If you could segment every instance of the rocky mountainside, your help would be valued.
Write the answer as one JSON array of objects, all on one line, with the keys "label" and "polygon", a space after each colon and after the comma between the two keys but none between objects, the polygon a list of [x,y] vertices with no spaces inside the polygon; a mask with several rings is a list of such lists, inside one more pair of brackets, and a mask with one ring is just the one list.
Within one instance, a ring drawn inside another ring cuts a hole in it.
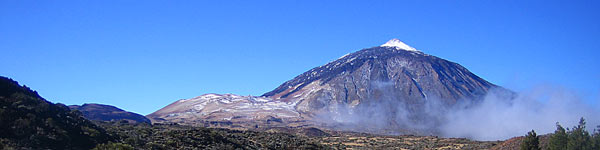
[{"label": "rocky mountainside", "polygon": [[67,106],[71,109],[78,110],[82,113],[84,117],[90,120],[106,121],[119,120],[125,120],[129,121],[133,123],[151,123],[151,121],[147,118],[142,115],[130,112],[125,111],[114,106],[99,104],[84,104],[80,106],[78,105],[73,105]]},{"label": "rocky mountainside", "polygon": [[260,96],[241,96],[230,94],[221,95],[215,94],[209,94],[191,99],[177,101],[154,113],[146,116],[158,122],[173,122],[193,124],[226,124],[230,126],[251,125],[250,127],[273,126],[273,122],[268,120],[279,120],[276,126],[282,125],[290,127],[313,126],[332,129],[347,129],[357,131],[371,132],[388,134],[409,133],[415,128],[426,131],[422,134],[436,134],[431,128],[435,128],[445,118],[439,117],[448,109],[452,109],[457,103],[466,102],[470,103],[480,101],[492,88],[507,91],[477,76],[459,64],[426,54],[397,40],[393,39],[380,46],[365,49],[345,55],[336,60],[310,70],[284,83],[275,89]]},{"label": "rocky mountainside", "polygon": [[272,91],[265,93],[263,96],[283,101],[299,101],[297,109],[304,113],[312,114],[324,111],[334,111],[338,105],[353,107],[367,105],[373,101],[393,100],[412,106],[422,105],[428,99],[438,99],[447,104],[451,105],[460,100],[477,100],[491,89],[497,86],[482,79],[456,63],[423,53],[395,39],[394,39],[381,46],[365,49],[344,56],[334,61],[322,66],[314,68],[284,83]]},{"label": "rocky mountainside", "polygon": [[0,149],[9,149],[13,148],[26,149],[88,149],[93,148],[96,144],[108,142],[111,138],[104,129],[85,119],[76,111],[72,111],[66,106],[62,104],[54,104],[45,100],[34,91],[25,86],[20,86],[17,82],[5,77],[0,77]]},{"label": "rocky mountainside", "polygon": [[497,89],[506,93],[510,92],[483,79],[474,74],[459,64],[437,57],[426,54],[405,44],[397,39],[393,39],[380,46],[365,49],[349,54],[329,63],[312,69],[284,83],[275,89],[262,95],[272,99],[285,102],[296,103],[295,109],[305,117],[329,124],[349,125],[352,130],[363,129],[374,130],[387,129],[409,129],[420,128],[428,134],[435,134],[434,128],[444,121],[443,114],[458,103],[475,103],[481,100],[491,89]]}]

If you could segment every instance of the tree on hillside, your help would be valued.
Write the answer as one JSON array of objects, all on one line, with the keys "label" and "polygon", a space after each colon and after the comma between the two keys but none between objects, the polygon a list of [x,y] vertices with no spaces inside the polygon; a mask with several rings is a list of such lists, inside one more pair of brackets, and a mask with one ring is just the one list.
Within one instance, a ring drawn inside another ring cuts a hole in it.
[{"label": "tree on hillside", "polygon": [[553,135],[550,137],[549,142],[549,150],[563,150],[567,149],[567,145],[568,137],[565,129],[557,122],[556,124],[557,128]]},{"label": "tree on hillside", "polygon": [[596,127],[592,136],[592,149],[600,149],[600,125]]},{"label": "tree on hillside", "polygon": [[575,126],[571,131],[568,131],[568,136],[567,149],[570,150],[590,150],[592,149],[592,145],[590,135],[585,129],[585,125],[586,123],[584,118],[582,117],[579,122],[579,125]]},{"label": "tree on hillside", "polygon": [[539,144],[539,140],[534,130],[533,130],[529,132],[528,133],[525,137],[525,138],[521,144],[520,149],[523,150],[540,150]]}]

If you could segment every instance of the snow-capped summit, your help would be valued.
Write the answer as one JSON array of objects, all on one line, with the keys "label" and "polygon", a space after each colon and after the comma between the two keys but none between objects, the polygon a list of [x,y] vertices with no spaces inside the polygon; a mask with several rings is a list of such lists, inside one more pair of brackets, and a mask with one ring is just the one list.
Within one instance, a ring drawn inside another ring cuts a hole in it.
[{"label": "snow-capped summit", "polygon": [[394,38],[394,39],[389,40],[389,41],[382,45],[380,46],[383,47],[395,47],[397,49],[401,49],[409,51],[418,51],[418,50],[410,46],[409,46],[401,41],[397,39]]}]

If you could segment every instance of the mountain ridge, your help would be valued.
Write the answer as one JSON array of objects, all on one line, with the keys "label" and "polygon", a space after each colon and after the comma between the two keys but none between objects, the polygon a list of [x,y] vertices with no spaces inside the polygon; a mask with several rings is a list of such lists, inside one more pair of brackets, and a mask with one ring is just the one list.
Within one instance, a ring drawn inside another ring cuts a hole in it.
[{"label": "mountain ridge", "polygon": [[149,119],[142,115],[135,113],[126,111],[115,106],[102,104],[86,103],[82,105],[71,105],[67,106],[71,109],[78,110],[84,115],[84,117],[90,120],[104,121],[121,120],[125,120],[130,121],[133,123],[152,123]]},{"label": "mountain ridge", "polygon": [[104,143],[113,139],[104,129],[83,118],[79,112],[70,110],[67,106],[59,103],[55,104],[48,101],[43,98],[35,91],[26,86],[20,86],[19,83],[9,78],[0,76],[0,149],[15,147],[22,149],[88,149],[92,148],[97,144]]}]

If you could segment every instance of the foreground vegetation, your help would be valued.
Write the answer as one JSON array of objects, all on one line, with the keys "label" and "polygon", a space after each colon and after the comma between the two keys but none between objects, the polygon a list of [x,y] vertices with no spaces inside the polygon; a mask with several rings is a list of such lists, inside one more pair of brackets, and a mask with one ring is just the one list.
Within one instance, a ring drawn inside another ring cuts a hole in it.
[{"label": "foreground vegetation", "polygon": [[501,142],[495,141],[474,141],[463,138],[441,138],[433,136],[414,136],[410,135],[400,136],[374,136],[342,136],[320,137],[314,138],[314,140],[320,142],[321,144],[328,145],[333,148],[338,149],[422,149],[445,150],[457,150],[472,149],[476,150],[483,149],[489,149]]},{"label": "foreground vegetation", "polygon": [[469,149],[489,149],[498,144],[500,141],[474,141],[463,138],[441,138],[433,136],[414,136],[410,135],[400,136],[386,136],[351,133],[344,133],[338,132],[321,136],[317,135],[308,135],[304,133],[290,130],[266,131],[245,131],[211,128],[186,126],[174,124],[133,124],[123,121],[113,122],[96,122],[108,132],[111,136],[116,138],[116,140],[108,143],[98,145],[95,149],[99,150],[118,149],[122,149],[126,150],[133,149],[433,149],[446,150]]},{"label": "foreground vegetation", "polygon": [[[109,134],[116,138],[116,143],[126,147],[130,146],[136,149],[328,149],[328,147],[312,141],[308,138],[284,133],[275,133],[222,129],[198,127],[184,126],[173,124],[157,124],[153,125],[145,124],[132,124],[125,122],[98,122],[101,126],[105,128]],[[99,150],[103,147],[112,145],[99,145]]]},{"label": "foreground vegetation", "polygon": [[555,150],[600,150],[600,125],[590,134],[586,129],[586,123],[584,118],[581,118],[578,125],[570,129],[569,128],[565,129],[558,123],[556,124],[557,128],[555,132],[550,137],[547,145],[543,147],[539,145],[539,138],[533,130],[527,134],[521,144],[520,149],[523,150],[538,150],[542,149]]}]

